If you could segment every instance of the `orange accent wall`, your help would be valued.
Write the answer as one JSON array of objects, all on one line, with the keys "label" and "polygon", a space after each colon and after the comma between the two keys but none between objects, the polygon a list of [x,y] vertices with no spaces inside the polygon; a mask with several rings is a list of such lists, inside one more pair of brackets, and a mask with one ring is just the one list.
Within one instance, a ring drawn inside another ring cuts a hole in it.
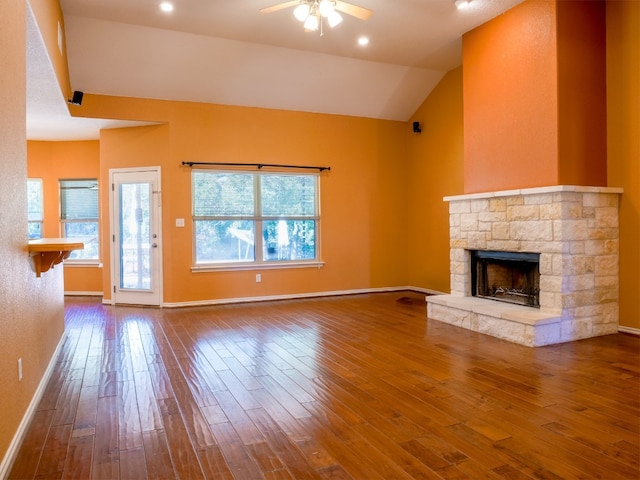
[{"label": "orange accent wall", "polygon": [[606,32],[605,1],[557,1],[558,107],[558,184],[565,185],[607,186],[607,176],[606,47]]},{"label": "orange accent wall", "polygon": [[421,287],[448,293],[450,289],[449,232],[449,218],[448,203],[443,202],[443,196],[463,194],[463,130],[462,67],[448,72],[412,117],[409,122],[418,121],[422,124],[422,132],[418,134],[408,133],[407,189],[409,193],[407,230],[408,246],[408,285]]},{"label": "orange accent wall", "polygon": [[[101,178],[108,178],[109,169],[137,166],[160,166],[162,178],[164,301],[169,303],[389,287],[401,286],[406,278],[407,253],[406,174],[406,123],[340,116],[230,106],[85,95],[82,114],[135,119],[145,110],[147,119],[162,121],[163,125],[102,131],[100,140]],[[261,270],[262,283],[255,283],[255,270],[192,273],[191,171],[180,163],[181,161],[255,162],[330,166],[332,171],[321,173],[321,259],[326,264],[320,268]],[[110,269],[105,260],[103,280],[106,299],[110,299]],[[102,217],[107,216],[108,192],[102,188]],[[175,228],[175,218],[186,218],[185,228]]]},{"label": "orange accent wall", "polygon": [[536,1],[523,3],[469,32],[463,36],[463,85],[464,107],[464,193],[470,193],[557,184],[558,133],[557,116],[558,107],[556,38],[555,21],[556,8],[554,1]]},{"label": "orange accent wall", "polygon": [[625,1],[609,1],[606,6],[607,24],[607,89],[608,121],[607,127],[608,141],[608,176],[610,185],[625,188],[620,200],[620,270],[619,274],[620,296],[620,325],[640,329],[640,2],[633,0]]},{"label": "orange accent wall", "polygon": [[526,1],[463,36],[465,155],[464,185],[466,193],[563,184],[592,185],[606,185],[606,136],[604,52],[605,32],[604,3],[597,1],[577,1],[565,2],[551,1]]},{"label": "orange accent wall", "polygon": [[[43,178],[44,212],[43,235],[47,237],[61,237],[59,215],[59,179],[86,178],[100,178],[100,148],[99,141],[50,142],[40,141],[27,141],[27,165],[29,178]],[[66,292],[102,292],[102,268],[97,266],[80,265],[72,266],[67,262],[64,262],[64,287]],[[101,228],[108,230],[108,219],[101,219]]]}]

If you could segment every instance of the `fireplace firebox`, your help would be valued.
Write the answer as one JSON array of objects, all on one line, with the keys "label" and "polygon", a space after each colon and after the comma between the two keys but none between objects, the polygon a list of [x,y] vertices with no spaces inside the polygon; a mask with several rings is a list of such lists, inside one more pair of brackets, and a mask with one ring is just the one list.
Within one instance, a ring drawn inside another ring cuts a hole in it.
[{"label": "fireplace firebox", "polygon": [[471,278],[472,296],[486,298],[498,301],[539,308],[540,277],[539,268],[540,253],[471,250]]}]

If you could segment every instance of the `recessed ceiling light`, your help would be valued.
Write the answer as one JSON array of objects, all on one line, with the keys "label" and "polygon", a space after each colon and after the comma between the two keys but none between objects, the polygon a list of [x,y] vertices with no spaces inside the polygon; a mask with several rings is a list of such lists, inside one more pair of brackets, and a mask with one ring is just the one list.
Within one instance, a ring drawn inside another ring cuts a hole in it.
[{"label": "recessed ceiling light", "polygon": [[171,2],[165,1],[160,4],[160,8],[163,12],[168,13],[172,12],[174,10],[174,6]]},{"label": "recessed ceiling light", "polygon": [[361,46],[365,46],[369,44],[369,38],[364,36],[358,38],[358,44]]},{"label": "recessed ceiling light", "polygon": [[469,7],[472,0],[455,0],[454,4],[458,10],[463,10]]}]

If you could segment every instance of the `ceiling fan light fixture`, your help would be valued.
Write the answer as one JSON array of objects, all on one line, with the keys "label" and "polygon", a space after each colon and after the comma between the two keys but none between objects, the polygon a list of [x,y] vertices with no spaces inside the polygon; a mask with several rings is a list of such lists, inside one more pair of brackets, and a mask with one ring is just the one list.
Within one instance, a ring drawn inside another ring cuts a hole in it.
[{"label": "ceiling fan light fixture", "polygon": [[330,27],[332,28],[336,26],[342,22],[343,20],[342,16],[336,11],[335,10],[328,16],[327,20]]},{"label": "ceiling fan light fixture", "polygon": [[304,22],[309,16],[310,11],[310,7],[309,4],[305,3],[301,3],[301,4],[297,6],[294,10],[294,14],[295,18],[301,22]]},{"label": "ceiling fan light fixture", "polygon": [[457,9],[460,10],[466,9],[470,4],[472,0],[455,0],[454,4]]},{"label": "ceiling fan light fixture", "polygon": [[344,0],[287,0],[280,3],[260,9],[261,12],[266,14],[293,7],[293,13],[295,18],[303,24],[305,31],[319,31],[321,36],[323,35],[323,27],[327,26],[332,28],[343,22],[343,13],[361,20],[366,20],[372,15],[373,11],[356,5]]},{"label": "ceiling fan light fixture", "polygon": [[329,18],[331,14],[335,12],[335,8],[334,3],[330,0],[320,0],[319,3],[318,8],[321,15],[326,18]]},{"label": "ceiling fan light fixture", "polygon": [[160,5],[161,12],[162,11],[166,13],[170,13],[174,11],[174,6],[171,2],[167,1],[163,1]]},{"label": "ceiling fan light fixture", "polygon": [[305,21],[304,24],[304,28],[309,31],[314,31],[318,30],[319,26],[319,19],[317,16],[313,15],[309,15]]}]

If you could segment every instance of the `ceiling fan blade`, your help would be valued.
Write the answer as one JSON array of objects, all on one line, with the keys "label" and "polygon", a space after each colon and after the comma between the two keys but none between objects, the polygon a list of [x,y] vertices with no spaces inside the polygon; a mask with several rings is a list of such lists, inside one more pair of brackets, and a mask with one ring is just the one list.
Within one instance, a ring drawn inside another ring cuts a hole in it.
[{"label": "ceiling fan blade", "polygon": [[260,12],[265,13],[270,13],[296,5],[300,3],[300,0],[293,0],[289,1],[278,4],[260,9]]},{"label": "ceiling fan blade", "polygon": [[362,20],[367,20],[373,13],[373,11],[368,9],[351,4],[340,0],[336,0],[335,9],[344,13],[355,17]]}]

